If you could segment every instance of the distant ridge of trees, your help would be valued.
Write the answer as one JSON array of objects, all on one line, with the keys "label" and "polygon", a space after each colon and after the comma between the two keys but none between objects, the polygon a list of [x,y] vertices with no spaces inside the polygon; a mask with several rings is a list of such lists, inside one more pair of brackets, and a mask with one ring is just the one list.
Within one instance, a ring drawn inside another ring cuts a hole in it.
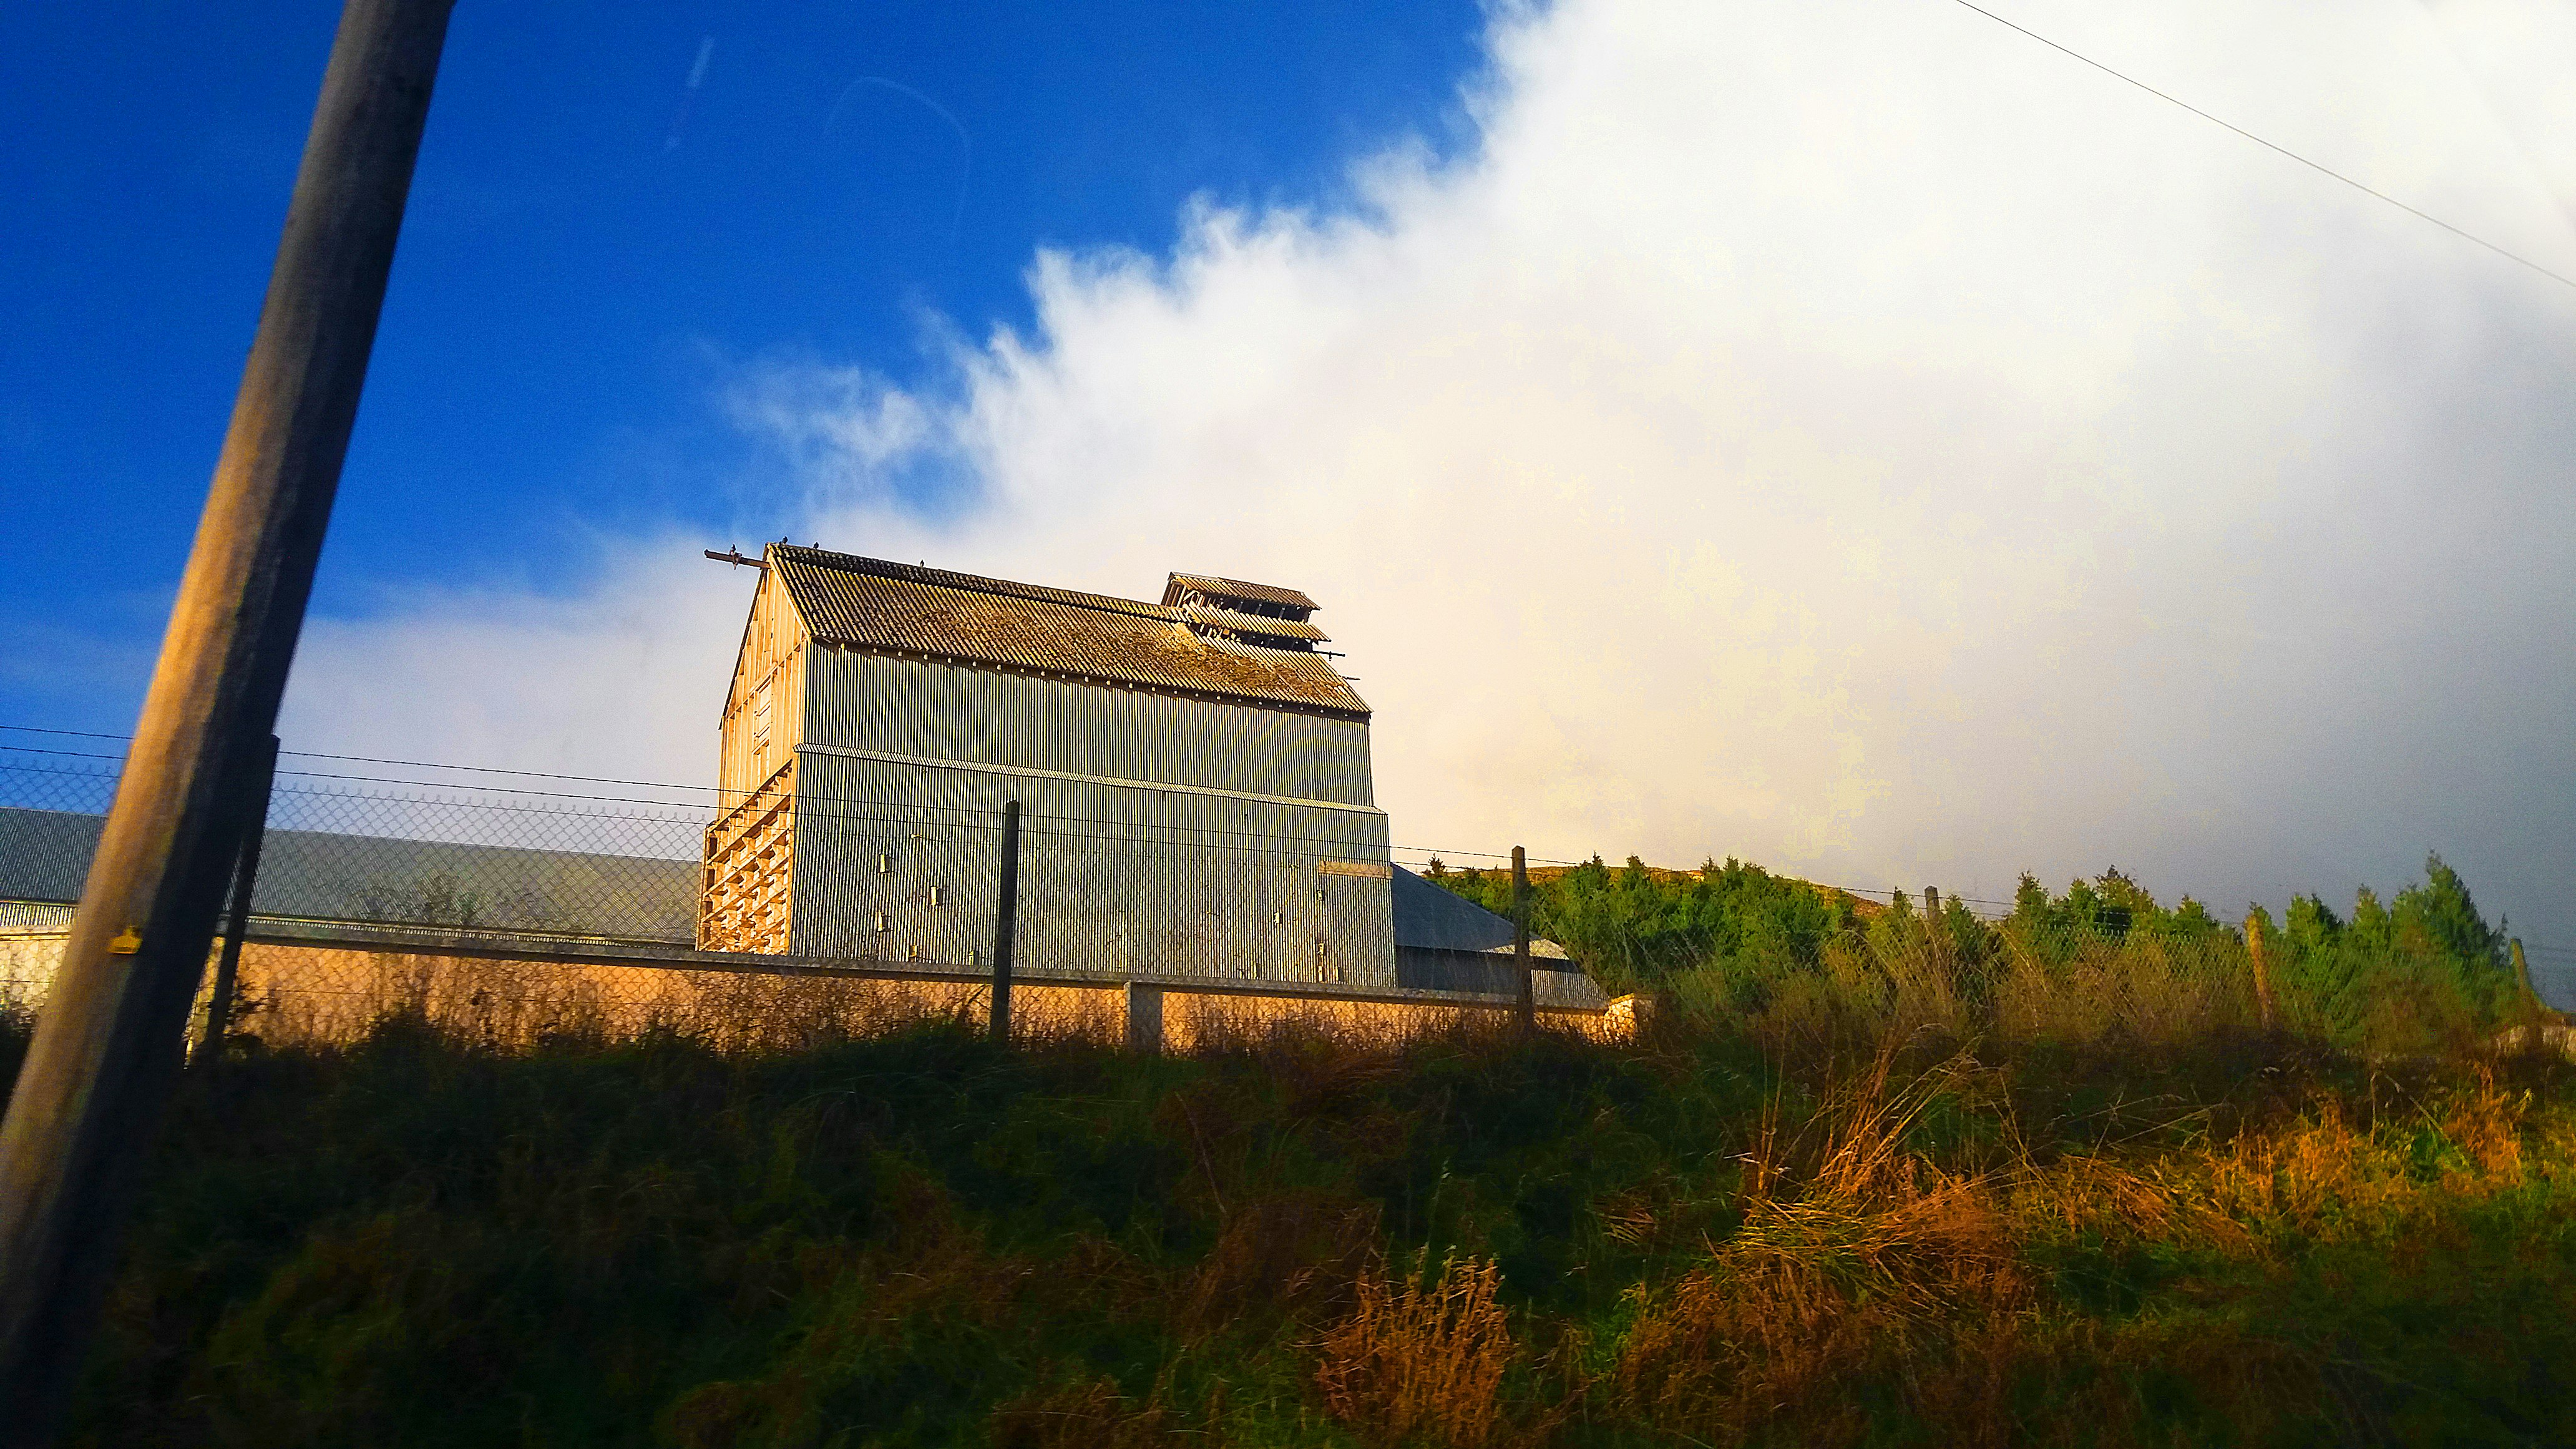
[{"label": "distant ridge of trees", "polygon": [[[1970,978],[2013,953],[2040,965],[2108,947],[2155,945],[2167,960],[2197,948],[2212,970],[2251,971],[2244,930],[2186,894],[2169,906],[2116,866],[2053,893],[2028,872],[2022,876],[2009,913],[1987,920],[1953,897],[1942,900],[1936,924],[1925,922],[1920,902],[1899,890],[1886,905],[1730,858],[1687,871],[1650,867],[1635,855],[1614,869],[1597,856],[1578,865],[1531,872],[1531,929],[1563,946],[1613,993],[1659,989],[1684,979],[1749,1008],[1762,1004],[1778,980],[1819,969],[1833,945],[1862,946],[1881,960],[1932,943]],[[2387,899],[2363,885],[2348,912],[2339,913],[2315,893],[2295,897],[2280,921],[2260,906],[2252,911],[2274,979],[2328,1035],[2366,1034],[2369,1020],[2397,1012],[2474,1024],[2508,1013],[2520,994],[2503,925],[2489,925],[2459,872],[2429,853],[2422,878]],[[1428,878],[1493,911],[1512,909],[1509,872],[1493,869],[1453,870],[1434,859]]]}]

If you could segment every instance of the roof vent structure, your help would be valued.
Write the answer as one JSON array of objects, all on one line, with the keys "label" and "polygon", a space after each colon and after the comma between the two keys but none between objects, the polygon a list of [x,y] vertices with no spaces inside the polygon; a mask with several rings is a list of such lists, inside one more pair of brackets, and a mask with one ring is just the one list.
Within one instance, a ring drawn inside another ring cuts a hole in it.
[{"label": "roof vent structure", "polygon": [[1169,575],[1162,605],[1179,611],[1183,624],[1202,638],[1219,638],[1256,647],[1312,652],[1330,638],[1308,620],[1319,606],[1302,592],[1289,588],[1210,576],[1175,572]]}]

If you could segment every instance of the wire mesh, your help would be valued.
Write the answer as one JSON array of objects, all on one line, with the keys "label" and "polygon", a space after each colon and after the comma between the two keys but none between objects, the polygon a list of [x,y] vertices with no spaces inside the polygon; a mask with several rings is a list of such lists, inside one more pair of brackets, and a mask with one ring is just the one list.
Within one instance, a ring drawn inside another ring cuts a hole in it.
[{"label": "wire mesh", "polygon": [[[544,788],[436,778],[434,767],[396,761],[413,779],[361,774],[346,762],[289,757],[271,790],[242,969],[243,1008],[293,1037],[346,1035],[389,1009],[472,1016],[514,1039],[558,1020],[704,1017],[708,1000],[743,1007],[746,992],[783,993],[782,1002],[850,992],[847,979],[752,988],[739,979],[758,959],[712,973],[650,963],[691,950],[788,958],[795,974],[820,961],[849,973],[920,978],[900,996],[956,1010],[965,998],[928,989],[944,978],[971,995],[992,968],[1000,865],[1000,812],[969,805],[838,798],[788,790],[773,801],[629,782],[543,780]],[[1112,820],[1030,814],[1021,835],[1013,950],[1025,1014],[1055,983],[1142,980],[1241,993],[1396,995],[1505,989],[1503,980],[1428,979],[1398,966],[1388,849],[1365,825],[1286,834],[1196,817]],[[23,1002],[41,997],[114,794],[120,760],[103,752],[0,746],[0,991]],[[1598,1007],[1578,973],[1557,972],[1541,995],[1550,1008]]]},{"label": "wire mesh", "polygon": [[[270,798],[243,974],[245,1008],[288,1036],[344,1036],[394,1008],[472,1019],[515,1040],[574,1020],[630,1026],[648,1020],[804,1022],[971,1008],[991,967],[999,881],[1000,812],[969,803],[869,800],[787,788],[773,800],[667,785],[297,755],[281,768]],[[2352,1041],[2390,1037],[2392,1020],[2475,1017],[2480,983],[2343,961],[2323,965],[2274,940],[2261,970],[2242,930],[2203,918],[2057,920],[1949,897],[1937,919],[1906,898],[1791,882],[1786,907],[1751,913],[1721,901],[1734,865],[1698,872],[1605,869],[1597,862],[1536,862],[1550,892],[1531,906],[1533,929],[1572,950],[1536,964],[1542,1007],[1596,1010],[1602,994],[1650,985],[1742,1015],[1825,999],[1976,1031],[2071,1034],[2115,1020],[2134,1033],[2239,1025],[2274,1024]],[[1199,816],[1116,820],[1031,815],[1023,823],[1013,946],[1024,1006],[1133,979],[1240,992],[1514,995],[1518,974],[1489,938],[1442,951],[1396,941],[1397,860],[1410,861],[1469,902],[1512,911],[1501,853],[1390,848],[1362,822],[1289,833]],[[120,757],[75,739],[66,747],[0,744],[0,996],[31,1003],[43,995],[117,784]],[[2543,999],[2562,999],[2576,979],[2571,952],[2536,946],[2529,969]],[[724,972],[652,964],[690,950],[750,954]],[[916,981],[902,988],[811,974],[814,962]],[[759,980],[762,956],[802,963]]]}]

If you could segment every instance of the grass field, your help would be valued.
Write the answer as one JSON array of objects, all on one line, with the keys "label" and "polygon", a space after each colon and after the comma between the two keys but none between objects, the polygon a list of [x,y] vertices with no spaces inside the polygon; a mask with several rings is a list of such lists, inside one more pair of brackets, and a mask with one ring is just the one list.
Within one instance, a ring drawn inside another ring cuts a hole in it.
[{"label": "grass field", "polygon": [[[1676,978],[1631,1043],[1481,1030],[1367,1041],[1284,1028],[1185,1056],[1142,1060],[1071,1041],[1005,1051],[941,1020],[788,1050],[726,1052],[679,1033],[611,1040],[573,1030],[515,1052],[394,1018],[345,1049],[242,1050],[184,1088],[78,1405],[78,1443],[105,1445],[2161,1444],[2530,1443],[2576,1440],[2576,1076],[2563,1061],[2453,1032],[2444,1048],[2395,1057],[2248,1020],[2244,996],[2152,966],[2143,944],[1965,977],[1955,957],[1853,950],[1759,995]],[[25,1019],[0,1036],[13,1073]]]}]

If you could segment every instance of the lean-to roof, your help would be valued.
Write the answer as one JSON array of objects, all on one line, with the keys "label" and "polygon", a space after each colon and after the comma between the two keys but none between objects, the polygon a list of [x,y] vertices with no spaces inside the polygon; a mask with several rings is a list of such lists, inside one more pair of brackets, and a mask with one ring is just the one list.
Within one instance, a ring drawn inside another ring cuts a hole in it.
[{"label": "lean-to roof", "polygon": [[[1302,645],[1324,636],[1289,622],[1082,593],[782,544],[770,546],[767,559],[817,641],[830,645],[1192,696],[1217,698],[1365,720],[1370,709],[1324,656]],[[1301,642],[1273,648],[1228,635],[1237,630]]]}]

